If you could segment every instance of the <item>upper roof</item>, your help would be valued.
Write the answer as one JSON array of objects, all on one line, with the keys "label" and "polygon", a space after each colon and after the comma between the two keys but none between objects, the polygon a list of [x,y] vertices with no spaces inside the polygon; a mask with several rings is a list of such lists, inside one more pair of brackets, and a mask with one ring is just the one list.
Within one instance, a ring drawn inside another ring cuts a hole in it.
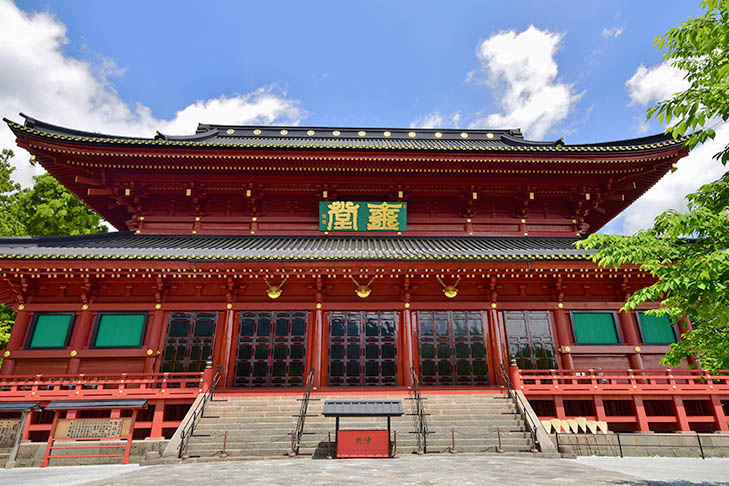
[{"label": "upper roof", "polygon": [[199,124],[195,134],[187,136],[175,136],[158,133],[154,138],[129,137],[82,131],[63,127],[41,121],[20,113],[25,119],[24,125],[2,118],[17,135],[23,133],[73,144],[111,146],[127,145],[142,146],[157,146],[190,148],[332,150],[413,151],[448,152],[583,152],[587,153],[604,152],[637,152],[654,150],[683,143],[685,139],[674,140],[669,133],[626,140],[588,144],[566,145],[562,139],[554,141],[537,141],[525,139],[520,129],[500,129],[496,130],[478,129],[372,128],[228,125]]},{"label": "upper roof", "polygon": [[89,235],[42,237],[0,238],[0,260],[51,259],[78,260],[183,260],[262,261],[363,261],[371,260],[385,261],[528,261],[551,260],[588,260],[591,253],[577,249],[572,245],[579,238],[559,237],[484,237],[330,236],[216,236],[190,235],[135,235],[130,231]]}]

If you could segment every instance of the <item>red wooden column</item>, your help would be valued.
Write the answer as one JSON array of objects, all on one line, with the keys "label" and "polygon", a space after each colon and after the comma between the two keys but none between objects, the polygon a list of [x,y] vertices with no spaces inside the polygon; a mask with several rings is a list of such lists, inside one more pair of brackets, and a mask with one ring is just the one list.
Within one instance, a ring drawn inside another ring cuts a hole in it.
[{"label": "red wooden column", "polygon": [[[691,323],[687,316],[678,321],[678,326],[680,337],[681,337],[690,330],[692,329]],[[700,369],[700,364],[694,356],[687,357],[687,362],[690,366],[692,365],[699,369]]]},{"label": "red wooden column", "polygon": [[691,431],[687,416],[683,402],[683,399],[679,396],[674,396],[673,398],[675,407],[678,427],[680,432],[691,432]]},{"label": "red wooden column", "polygon": [[562,350],[560,353],[561,364],[563,369],[574,369],[574,364],[571,354],[564,348],[574,345],[572,335],[570,322],[566,310],[560,308],[553,311],[555,319],[555,327],[557,332],[558,346]]},{"label": "red wooden column", "polygon": [[[148,349],[148,354],[145,360],[144,371],[146,373],[151,373],[155,372],[157,357],[161,352],[164,344],[165,318],[164,320],[165,311],[156,308],[152,314],[150,330],[149,330],[147,343]],[[152,354],[149,354],[149,350],[151,350]]]},{"label": "red wooden column", "polygon": [[326,372],[323,368],[322,351],[323,347],[324,325],[323,311],[318,307],[315,312],[314,323],[314,333],[312,362],[312,367],[315,371],[314,375],[313,386],[320,387],[322,383],[326,383]]},{"label": "red wooden column", "polygon": [[637,421],[638,431],[645,432],[651,431],[650,430],[644,405],[643,400],[641,396],[636,395],[633,397],[636,414]]},{"label": "red wooden column", "polygon": [[[618,312],[618,318],[623,338],[624,343],[638,348],[641,343],[640,337],[638,331],[637,324],[633,312]],[[629,362],[632,369],[644,369],[642,358],[639,352],[637,351],[628,355]]]},{"label": "red wooden column", "polygon": [[163,428],[164,412],[165,404],[164,400],[156,400],[153,404],[155,408],[154,409],[150,434],[147,440],[163,439]]},{"label": "red wooden column", "polygon": [[720,396],[712,395],[711,398],[711,404],[712,410],[715,420],[715,425],[718,431],[725,432],[729,430],[729,425],[726,423],[729,418],[724,412]]},{"label": "red wooden column", "polygon": [[5,357],[2,362],[2,368],[0,368],[0,374],[5,375],[13,374],[15,367],[15,361],[12,357],[13,351],[21,349],[24,347],[24,342],[28,329],[32,313],[21,309],[19,309],[12,329],[10,338],[7,344],[5,353],[9,353],[8,357]]},{"label": "red wooden column", "polygon": [[231,360],[235,358],[232,352],[232,349],[235,345],[233,337],[234,319],[234,312],[231,304],[228,304],[225,314],[224,323],[224,333],[221,335],[224,340],[221,349],[221,358],[220,362],[223,367],[223,373],[219,382],[225,384],[225,387],[229,387],[233,377]]},{"label": "red wooden column", "polygon": [[603,398],[598,395],[594,395],[594,402],[596,414],[596,420],[601,421],[606,421],[607,419],[604,406]]},{"label": "red wooden column", "polygon": [[412,321],[411,312],[409,308],[402,309],[402,330],[403,342],[402,347],[403,354],[402,358],[403,376],[403,385],[409,387],[413,386],[412,374],[411,370],[413,367],[413,344]]},{"label": "red wooden column", "polygon": [[494,379],[490,382],[504,386],[500,371],[501,364],[508,366],[510,364],[505,357],[504,350],[506,343],[506,336],[504,330],[501,328],[499,320],[499,313],[496,309],[492,308],[487,312],[487,320],[486,324],[488,344],[489,344],[488,355],[490,377]]},{"label": "red wooden column", "polygon": [[[89,341],[92,330],[93,323],[92,312],[88,310],[88,306],[83,306],[81,311],[77,314],[71,339],[68,349],[72,352],[81,349],[88,349],[89,345]],[[76,357],[71,357],[68,362],[66,374],[75,374],[79,373],[80,363],[80,359]]]}]

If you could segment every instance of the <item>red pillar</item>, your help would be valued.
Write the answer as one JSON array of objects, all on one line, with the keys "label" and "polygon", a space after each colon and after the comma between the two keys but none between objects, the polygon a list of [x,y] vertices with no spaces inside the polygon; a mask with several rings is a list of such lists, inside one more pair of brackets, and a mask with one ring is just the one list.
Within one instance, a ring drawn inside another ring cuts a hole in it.
[{"label": "red pillar", "polygon": [[225,315],[225,332],[223,335],[224,340],[222,344],[221,355],[221,363],[223,367],[223,375],[221,378],[220,383],[225,387],[227,387],[229,382],[232,378],[231,366],[232,352],[231,352],[234,345],[233,338],[233,329],[234,311],[231,309],[227,309]]},{"label": "red pillar", "polygon": [[488,321],[487,325],[491,335],[491,349],[489,350],[492,357],[491,362],[493,362],[496,381],[500,383],[500,375],[499,370],[501,365],[507,366],[510,364],[508,360],[508,353],[505,357],[504,348],[506,344],[506,336],[500,325],[499,318],[499,312],[495,309],[491,308],[488,312]]},{"label": "red pillar", "polygon": [[[635,347],[639,346],[641,343],[637,327],[637,323],[632,312],[618,312],[618,317],[624,344],[625,344]],[[631,369],[644,369],[641,355],[637,352],[631,352],[628,357]]]},{"label": "red pillar", "polygon": [[729,427],[727,423],[728,418],[724,412],[721,400],[719,396],[711,395],[711,402],[712,410],[715,420],[715,425],[718,430],[724,432],[728,431]]},{"label": "red pillar", "polygon": [[648,422],[642,397],[636,395],[633,397],[636,414],[638,431],[645,432],[651,431],[650,430]]},{"label": "red pillar", "polygon": [[16,316],[15,322],[12,328],[11,335],[6,347],[6,350],[10,352],[10,356],[3,359],[0,371],[0,375],[8,375],[13,374],[15,367],[15,361],[12,357],[12,351],[24,348],[24,343],[26,336],[32,313],[24,310],[19,310]]},{"label": "red pillar", "polygon": [[403,366],[403,376],[404,380],[403,385],[410,387],[413,385],[412,373],[411,370],[413,367],[413,339],[411,315],[411,311],[407,309],[402,310],[403,346],[403,356],[402,360]]},{"label": "red pillar", "polygon": [[673,397],[676,413],[678,429],[682,432],[691,432],[691,431],[687,416],[684,406],[682,397],[677,396]]},{"label": "red pillar", "polygon": [[[90,346],[88,340],[91,333],[92,321],[92,313],[88,309],[84,309],[78,313],[69,345],[69,349],[72,350],[86,349]],[[69,374],[75,374],[79,373],[80,363],[80,359],[76,357],[71,357],[68,362],[66,373]]]},{"label": "red pillar", "polygon": [[594,402],[596,414],[596,420],[601,421],[606,421],[607,419],[604,406],[603,399],[601,396],[594,396]]},{"label": "red pillar", "polygon": [[554,397],[556,417],[557,418],[561,420],[565,420],[566,419],[566,415],[564,407],[564,401],[562,396],[556,396]]},{"label": "red pillar", "polygon": [[158,400],[153,403],[154,409],[150,434],[148,439],[150,440],[163,438],[163,431],[164,409],[164,400]]},{"label": "red pillar", "polygon": [[563,369],[574,369],[574,364],[571,354],[564,348],[574,345],[571,330],[569,319],[567,315],[567,311],[563,309],[554,310],[555,324],[557,335],[557,346],[563,350],[560,354],[561,364]]},{"label": "red pillar", "polygon": [[[678,326],[680,337],[684,334],[691,330],[692,328],[690,321],[687,316],[678,321]],[[694,366],[700,370],[700,363],[697,361],[695,356],[687,356],[687,362],[690,366]]]},{"label": "red pillar", "polygon": [[326,383],[326,370],[323,369],[322,351],[323,345],[324,326],[323,311],[320,309],[316,309],[315,314],[315,332],[313,350],[313,355],[312,366],[315,370],[314,377],[313,386],[320,387],[322,383]]},{"label": "red pillar", "polygon": [[148,354],[145,360],[144,369],[144,373],[155,373],[155,364],[157,357],[157,352],[162,350],[164,335],[164,311],[160,309],[156,309],[152,314],[151,325],[148,334],[147,342],[146,342],[148,349],[152,351],[152,354]]}]

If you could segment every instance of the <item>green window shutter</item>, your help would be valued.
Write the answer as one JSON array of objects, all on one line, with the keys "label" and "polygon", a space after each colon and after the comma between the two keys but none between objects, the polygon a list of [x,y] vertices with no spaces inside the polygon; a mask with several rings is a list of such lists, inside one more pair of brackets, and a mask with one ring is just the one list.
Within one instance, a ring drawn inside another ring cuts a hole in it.
[{"label": "green window shutter", "polygon": [[146,313],[131,313],[129,314],[101,314],[97,326],[96,338],[94,344],[95,347],[136,347],[140,346],[142,342],[146,318]]},{"label": "green window shutter", "polygon": [[668,344],[676,342],[676,337],[674,329],[668,316],[656,316],[648,315],[643,312],[639,312],[638,315],[642,331],[644,344]]},{"label": "green window shutter", "polygon": [[72,314],[37,314],[32,336],[30,340],[29,348],[65,348],[66,342],[72,319]]},{"label": "green window shutter", "polygon": [[614,314],[609,312],[573,312],[572,317],[576,342],[578,344],[618,344],[619,341],[615,323]]}]

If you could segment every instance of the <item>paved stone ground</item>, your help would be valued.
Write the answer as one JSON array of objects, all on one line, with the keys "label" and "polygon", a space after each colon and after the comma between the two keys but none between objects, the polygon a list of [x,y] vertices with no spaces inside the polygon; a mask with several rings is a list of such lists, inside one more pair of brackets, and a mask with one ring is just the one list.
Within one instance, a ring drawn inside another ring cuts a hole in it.
[{"label": "paved stone ground", "polygon": [[564,460],[493,456],[462,456],[405,456],[397,460],[328,460],[292,459],[202,463],[142,467],[134,466],[87,466],[0,470],[0,484],[18,486],[165,486],[249,484],[284,485],[314,484],[319,485],[460,485],[508,484],[551,485],[614,485],[639,486],[729,485],[729,459],[712,460],[663,458],[581,458],[577,460]]}]

